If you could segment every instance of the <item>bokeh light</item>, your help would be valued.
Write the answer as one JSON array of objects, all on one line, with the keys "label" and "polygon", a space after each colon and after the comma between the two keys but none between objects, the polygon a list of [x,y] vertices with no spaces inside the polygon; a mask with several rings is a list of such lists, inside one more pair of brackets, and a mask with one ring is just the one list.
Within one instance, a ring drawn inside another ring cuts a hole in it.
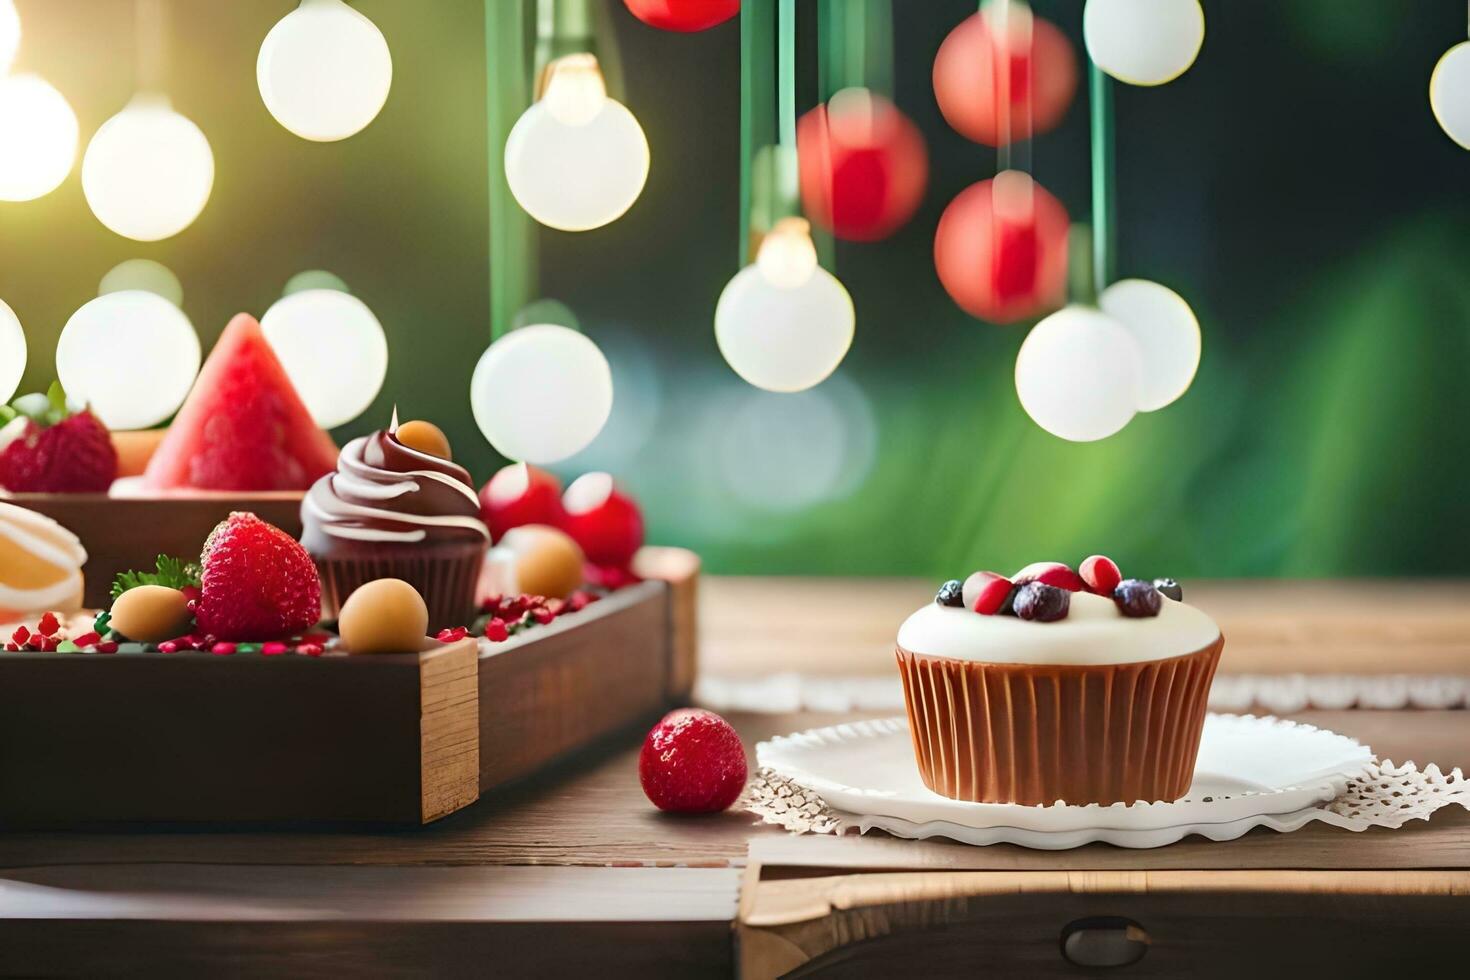
[{"label": "bokeh light", "polygon": [[0,177],[0,201],[19,202],[33,200],[53,191],[66,179],[75,161],[79,135],[77,119],[67,100],[50,84],[35,74],[21,74],[0,78]]},{"label": "bokeh light", "polygon": [[287,295],[273,304],[260,321],[262,331],[318,426],[328,430],[350,422],[367,410],[383,387],[388,367],[388,347],[383,327],[370,308],[361,300],[348,293],[331,289],[309,289]]},{"label": "bokeh light", "polygon": [[598,329],[598,343],[609,363],[615,399],[606,425],[590,446],[551,467],[557,474],[568,480],[590,471],[605,471],[620,474],[628,473],[638,456],[650,442],[659,424],[663,407],[665,386],[654,350],[644,338],[634,331],[615,327]]},{"label": "bokeh light", "polygon": [[277,23],[263,41],[257,61],[257,83],[268,112],[287,130],[304,139],[321,142],[339,141],[358,133],[373,121],[386,103],[392,83],[392,56],[383,34],[370,19],[341,0],[302,0],[300,6]]},{"label": "bokeh light", "polygon": [[1436,119],[1449,137],[1462,147],[1470,150],[1470,40],[1454,46],[1443,55],[1434,68],[1430,83],[1430,103]]},{"label": "bokeh light", "polygon": [[1204,13],[1198,0],[1087,0],[1083,16],[1084,37],[1089,56],[1110,76],[1127,84],[1149,86],[1167,83],[1185,72],[1195,61],[1203,42],[1205,30]]},{"label": "bokeh light", "polygon": [[1100,310],[1070,305],[1042,320],[1031,330],[1018,353],[1015,370],[1016,389],[1023,408],[1037,424],[1058,437],[1079,443],[1108,437],[1125,427],[1137,411],[1140,373],[1140,357],[1136,342],[1126,328]]},{"label": "bokeh light", "polygon": [[887,99],[866,89],[851,88],[838,91],[825,106],[819,105],[802,116],[797,129],[801,192],[805,211],[812,220],[842,239],[871,242],[886,237],[910,219],[921,202],[928,179],[928,158],[924,140],[916,125]]},{"label": "bokeh light", "polygon": [[329,271],[321,270],[306,270],[292,276],[287,282],[282,292],[282,296],[289,296],[299,292],[321,289],[333,290],[350,294],[350,289],[344,280]]},{"label": "bokeh light", "polygon": [[183,303],[183,286],[177,275],[165,265],[150,259],[134,258],[120,263],[104,275],[99,284],[98,291],[99,296],[119,292],[138,290],[157,294],[180,308]]},{"label": "bokeh light", "polygon": [[1060,202],[1025,173],[1007,170],[993,179],[978,182],[960,193],[943,212],[935,236],[935,266],[942,284],[957,304],[972,316],[992,323],[1003,324],[1026,320],[1063,303],[1067,274],[1069,218]]},{"label": "bokeh light", "polygon": [[27,362],[27,343],[23,328],[17,316],[8,304],[0,299],[0,404],[8,403],[20,385]]},{"label": "bokeh light", "polygon": [[933,86],[940,110],[951,127],[968,138],[992,147],[1049,131],[1062,120],[1074,96],[1078,80],[1076,57],[1069,40],[1051,22],[1031,14],[1024,4],[1008,4],[1003,15],[995,4],[961,22],[942,42],[933,65]]},{"label": "bokeh light", "polygon": [[89,206],[103,225],[119,235],[146,243],[172,237],[190,225],[201,213],[212,190],[215,172],[214,158],[207,139],[195,123],[173,110],[165,96],[141,93],[116,115],[104,123],[91,140],[83,160],[82,183]]},{"label": "bokeh light", "polygon": [[154,293],[134,290],[107,294],[85,304],[68,320],[57,343],[56,356],[57,375],[71,398],[87,404],[108,428],[116,430],[145,429],[163,421],[179,409],[201,367],[200,341],[191,323],[178,307]]},{"label": "bokeh light", "polygon": [[16,55],[21,38],[21,25],[13,0],[0,0],[0,75],[8,73]]},{"label": "bokeh light", "polygon": [[1099,303],[1102,310],[1124,326],[1133,336],[1138,345],[1140,355],[1139,410],[1147,412],[1163,408],[1178,399],[1189,387],[1197,371],[1201,354],[1201,334],[1198,320],[1186,301],[1171,289],[1155,282],[1139,279],[1116,281],[1100,294]]}]

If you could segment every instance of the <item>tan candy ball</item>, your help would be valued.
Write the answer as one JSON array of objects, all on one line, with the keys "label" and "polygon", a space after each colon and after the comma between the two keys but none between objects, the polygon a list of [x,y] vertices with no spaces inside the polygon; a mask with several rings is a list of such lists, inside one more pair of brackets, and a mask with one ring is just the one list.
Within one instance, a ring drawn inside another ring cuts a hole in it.
[{"label": "tan candy ball", "polygon": [[414,587],[399,579],[380,579],[365,584],[352,593],[341,608],[338,625],[339,636],[351,654],[399,653],[416,652],[423,648],[428,627],[428,613],[424,600]]},{"label": "tan candy ball", "polygon": [[447,460],[452,460],[452,452],[448,439],[440,428],[433,424],[425,421],[415,420],[400,425],[395,434],[399,442],[412,449]]},{"label": "tan candy ball", "polygon": [[131,640],[142,643],[159,643],[186,635],[191,629],[192,615],[187,606],[188,600],[181,591],[158,585],[142,585],[126,591],[116,599],[110,611],[110,628]]},{"label": "tan candy ball", "polygon": [[564,599],[581,586],[584,578],[584,556],[582,550],[571,537],[559,529],[544,525],[525,525],[508,531],[499,545],[512,553],[517,588],[521,593]]}]

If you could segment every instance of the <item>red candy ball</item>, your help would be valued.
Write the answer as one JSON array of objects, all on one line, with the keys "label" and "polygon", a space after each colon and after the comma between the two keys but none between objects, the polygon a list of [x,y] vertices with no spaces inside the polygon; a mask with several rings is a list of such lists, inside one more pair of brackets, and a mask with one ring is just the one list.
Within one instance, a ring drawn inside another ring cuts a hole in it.
[{"label": "red candy ball", "polygon": [[1065,296],[1069,224],[1067,213],[1059,201],[1024,173],[1009,170],[992,179],[973,184],[956,197],[942,214],[935,236],[935,266],[942,284],[957,304],[972,316],[994,323],[1011,323],[1030,318],[1061,305]]},{"label": "red candy ball", "polygon": [[740,795],[747,778],[746,756],[738,735],[729,723],[718,715],[702,709],[680,709],[666,715],[648,734],[639,757],[639,776],[642,787],[649,800],[661,810],[688,813],[718,812],[730,807]]},{"label": "red candy ball", "polygon": [[562,527],[579,545],[590,563],[608,568],[626,569],[644,541],[644,524],[640,509],[632,499],[617,489],[612,477],[605,473],[589,473],[579,478],[569,486],[562,500],[563,516]]},{"label": "red candy ball", "polygon": [[560,525],[563,518],[560,481],[553,475],[523,462],[506,466],[496,473],[480,490],[481,518],[489,528],[493,540],[498,541],[510,529],[528,524]]},{"label": "red candy ball", "polygon": [[701,31],[722,23],[737,15],[740,10],[740,0],[624,0],[626,6],[633,15],[650,26],[664,30],[685,33]]},{"label": "red candy ball", "polygon": [[927,181],[928,156],[919,128],[887,99],[863,89],[845,89],[801,117],[797,132],[801,192],[806,215],[841,238],[856,241],[874,241],[888,236],[911,217],[921,202]]},{"label": "red candy ball", "polygon": [[959,133],[985,145],[998,146],[1005,142],[1006,128],[1014,141],[1053,129],[1064,116],[1078,84],[1078,71],[1071,43],[1053,24],[1039,17],[1028,17],[1013,7],[1009,32],[1002,29],[996,13],[974,14],[958,25],[942,43],[934,61],[933,84],[938,105],[947,122]]}]

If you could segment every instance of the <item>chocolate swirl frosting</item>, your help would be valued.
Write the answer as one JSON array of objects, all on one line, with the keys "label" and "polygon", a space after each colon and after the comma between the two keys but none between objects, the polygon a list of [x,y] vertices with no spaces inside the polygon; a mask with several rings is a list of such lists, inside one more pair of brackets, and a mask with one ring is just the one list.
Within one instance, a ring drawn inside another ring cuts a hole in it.
[{"label": "chocolate swirl frosting", "polygon": [[302,516],[308,550],[327,546],[332,538],[355,541],[395,543],[489,541],[489,531],[479,517],[479,504],[469,472],[454,462],[412,449],[399,441],[392,431],[380,431],[351,441],[341,451],[336,472],[319,478],[303,501]]}]

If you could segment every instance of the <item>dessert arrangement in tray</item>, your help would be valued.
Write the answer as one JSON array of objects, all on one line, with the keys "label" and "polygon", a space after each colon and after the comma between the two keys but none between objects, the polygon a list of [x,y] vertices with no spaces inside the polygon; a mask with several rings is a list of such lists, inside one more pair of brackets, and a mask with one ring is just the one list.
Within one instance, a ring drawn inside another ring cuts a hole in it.
[{"label": "dessert arrangement in tray", "polygon": [[644,548],[641,510],[605,473],[586,474],[563,491],[556,477],[523,463],[505,467],[480,489],[432,422],[398,420],[341,448],[316,426],[251,317],[233,320],[166,434],[117,439],[57,387],[8,407],[0,437],[0,485],[14,493],[0,505],[0,687],[7,695],[0,740],[32,749],[0,755],[0,820],[9,825],[134,821],[350,820],[425,823],[602,736],[652,718],[687,694],[693,680],[693,591],[698,559],[677,549]]}]

